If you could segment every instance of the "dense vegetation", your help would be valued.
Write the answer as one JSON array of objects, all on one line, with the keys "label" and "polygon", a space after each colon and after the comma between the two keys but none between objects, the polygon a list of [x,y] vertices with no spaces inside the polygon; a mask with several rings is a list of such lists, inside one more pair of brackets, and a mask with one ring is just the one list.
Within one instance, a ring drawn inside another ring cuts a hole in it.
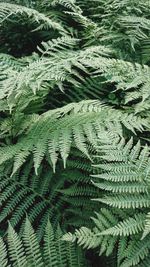
[{"label": "dense vegetation", "polygon": [[150,5],[149,0],[31,0],[12,0],[8,1],[0,1],[0,191],[0,267],[150,267],[150,262],[150,122]]}]

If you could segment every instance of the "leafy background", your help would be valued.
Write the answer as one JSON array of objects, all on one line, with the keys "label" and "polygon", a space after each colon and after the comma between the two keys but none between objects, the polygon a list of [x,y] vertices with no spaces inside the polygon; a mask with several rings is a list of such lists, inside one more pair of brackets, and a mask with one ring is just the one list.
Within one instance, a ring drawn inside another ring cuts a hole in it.
[{"label": "leafy background", "polygon": [[1,257],[0,262],[2,267],[14,266],[21,267],[45,266],[54,267],[77,267],[83,266],[104,267],[149,267],[150,261],[149,253],[150,249],[150,164],[149,149],[150,71],[150,1],[110,0],[45,0],[41,1],[19,0],[17,1],[0,1],[0,189],[0,253]]}]

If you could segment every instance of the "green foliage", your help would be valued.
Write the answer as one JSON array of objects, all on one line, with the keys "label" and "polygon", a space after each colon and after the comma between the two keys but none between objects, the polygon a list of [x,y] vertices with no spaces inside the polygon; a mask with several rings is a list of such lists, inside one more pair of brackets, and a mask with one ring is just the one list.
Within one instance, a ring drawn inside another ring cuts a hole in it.
[{"label": "green foliage", "polygon": [[[32,159],[26,164],[14,175],[10,177],[10,171],[6,176],[2,176],[0,180],[1,196],[1,209],[0,220],[2,227],[6,227],[7,219],[9,218],[11,225],[22,232],[24,221],[27,213],[30,220],[35,226],[36,228],[38,239],[41,240],[43,236],[45,226],[48,218],[49,218],[55,227],[63,220],[63,229],[70,225],[78,227],[85,223],[90,226],[90,215],[91,217],[95,206],[90,200],[91,197],[98,196],[98,190],[91,185],[89,173],[94,171],[90,166],[90,161],[83,157],[75,150],[73,150],[67,162],[67,170],[64,169],[61,160],[58,162],[55,175],[52,171],[51,167],[47,167],[47,162],[43,160],[43,167],[41,166],[38,171],[38,175],[35,174],[33,168],[33,163]],[[85,212],[84,217],[82,212],[83,208]],[[99,210],[99,204],[96,209]]]},{"label": "green foliage", "polygon": [[[150,171],[149,164],[150,160],[149,153],[149,147],[147,146],[142,147],[140,142],[133,145],[133,139],[131,138],[126,144],[124,139],[113,145],[111,142],[107,143],[100,143],[97,149],[100,152],[98,156],[100,163],[94,167],[101,170],[101,174],[91,175],[95,178],[97,178],[101,181],[92,183],[97,187],[102,190],[101,197],[94,200],[104,203],[107,208],[109,206],[114,208],[112,210],[108,209],[102,209],[100,213],[97,214],[97,218],[92,218],[96,226],[92,231],[88,228],[82,227],[73,234],[69,233],[65,235],[62,239],[73,242],[77,240],[78,244],[89,249],[90,248],[100,247],[100,253],[104,252],[109,255],[108,251],[113,252],[116,243],[118,247],[118,258],[119,266],[124,267],[133,266],[142,263],[140,262],[148,256],[150,247],[149,244],[149,234],[150,230],[149,225],[149,181]],[[124,242],[126,242],[125,248],[126,252],[120,257],[121,254],[120,249],[124,246]]]},{"label": "green foliage", "polygon": [[[0,157],[0,164],[2,164],[6,161],[14,159],[14,164],[12,172],[12,176],[19,169],[29,156],[32,150],[33,154],[33,158],[35,173],[38,174],[38,169],[46,153],[50,158],[54,173],[55,171],[56,165],[58,158],[59,153],[64,161],[64,169],[66,166],[66,161],[69,155],[71,146],[73,145],[77,148],[90,159],[90,157],[87,146],[87,142],[96,147],[96,136],[98,136],[100,130],[105,133],[105,126],[115,134],[116,118],[117,120],[118,134],[121,127],[121,122],[128,129],[135,132],[133,129],[142,130],[143,126],[147,126],[147,123],[144,119],[136,117],[133,115],[127,115],[115,110],[103,107],[99,101],[89,101],[91,100],[77,103],[68,104],[62,108],[49,111],[37,117],[36,121],[31,121],[27,130],[27,134],[25,133],[24,137],[19,140],[16,144],[2,147],[0,150],[2,157]],[[105,119],[107,115],[107,119]]]},{"label": "green foliage", "polygon": [[[132,266],[141,267],[149,267],[150,261],[149,253],[150,249],[150,202],[149,193],[150,189],[149,122],[150,98],[149,88],[150,82],[150,59],[149,55],[150,47],[150,8],[149,1],[111,0],[42,0],[8,0],[0,2],[0,158],[0,260],[1,266],[8,267],[18,266],[29,267],[33,266],[70,267],[89,266],[85,258],[90,259],[90,266],[99,266],[97,251],[105,267],[128,267]],[[75,241],[86,250],[91,249],[87,254],[73,244]],[[71,243],[61,241],[62,234],[60,227],[63,231],[64,239]],[[9,220],[9,227],[7,235],[7,224]]]},{"label": "green foliage", "polygon": [[31,20],[32,20],[40,24],[40,28],[46,27],[47,28],[52,28],[63,31],[62,30],[61,26],[55,22],[52,21],[43,14],[41,14],[35,10],[33,9],[28,8],[23,6],[12,4],[4,3],[0,3],[0,22],[1,24],[5,22],[7,20],[12,16],[16,16],[22,14],[20,15],[24,14],[30,18],[31,16]]},{"label": "green foliage", "polygon": [[[0,249],[1,255],[1,266],[4,267],[29,267],[33,266],[42,267],[46,266],[53,267],[58,266],[63,267],[71,267],[84,266],[88,264],[84,261],[83,256],[80,250],[73,245],[67,245],[59,239],[62,233],[59,227],[54,235],[53,229],[48,219],[48,221],[45,229],[43,250],[40,252],[40,246],[35,233],[28,218],[27,218],[25,223],[23,236],[21,239],[10,224],[8,229],[7,240],[0,239],[1,245]],[[6,253],[6,247],[5,243],[9,244],[8,245],[8,250]],[[7,263],[10,262],[10,264]]]}]

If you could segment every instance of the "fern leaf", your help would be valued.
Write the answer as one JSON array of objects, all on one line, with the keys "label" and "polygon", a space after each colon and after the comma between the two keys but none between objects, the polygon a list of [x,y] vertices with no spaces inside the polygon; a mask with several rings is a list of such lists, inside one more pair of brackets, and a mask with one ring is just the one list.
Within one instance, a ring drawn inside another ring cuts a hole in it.
[{"label": "fern leaf", "polygon": [[126,260],[124,260],[124,262],[119,266],[124,267],[128,267],[132,266],[136,265],[135,266],[140,263],[140,261],[144,259],[148,256],[149,252],[149,238],[145,239],[141,241],[136,242],[136,244],[133,240],[132,242],[129,247],[130,248],[127,248],[128,255]]},{"label": "fern leaf", "polygon": [[8,3],[0,3],[0,11],[1,9],[0,16],[0,22],[1,24],[6,20],[13,15],[24,15],[24,14],[28,16],[29,18],[33,18],[36,23],[41,23],[43,24],[42,27],[47,28],[53,28],[58,30],[62,32],[64,32],[64,30],[62,26],[59,23],[55,22],[54,22],[43,14],[44,13],[39,13],[39,12],[33,9],[25,7],[25,6]]},{"label": "fern leaf", "polygon": [[8,267],[11,265],[8,265],[7,253],[6,246],[1,237],[0,240],[0,256],[1,254],[0,259],[0,263],[2,267]]},{"label": "fern leaf", "polygon": [[107,197],[100,199],[95,199],[93,200],[99,201],[113,207],[120,208],[127,208],[125,209],[134,208],[132,209],[140,208],[144,208],[142,207],[148,208],[150,203],[150,201],[147,197],[147,195],[131,196],[130,197],[127,195],[118,195],[120,196],[115,196]]},{"label": "fern leaf", "polygon": [[45,262],[46,266],[52,267],[58,265],[57,256],[56,248],[55,243],[56,242],[54,238],[54,235],[52,227],[49,221],[48,221],[45,232],[44,243],[44,254]]},{"label": "fern leaf", "polygon": [[[67,251],[66,245],[61,239],[62,237],[62,232],[60,228],[60,226],[58,226],[56,231],[56,235],[55,235],[57,242],[56,240],[56,242],[57,258],[59,263],[59,267],[65,267],[67,263],[67,257],[66,259]],[[57,241],[59,241],[60,239],[60,242]]]},{"label": "fern leaf", "polygon": [[146,215],[144,228],[143,231],[142,239],[144,239],[150,232],[150,215],[149,211]]},{"label": "fern leaf", "polygon": [[144,220],[145,216],[142,214],[135,214],[135,216],[133,217],[131,217],[123,221],[118,223],[118,224],[111,228],[101,232],[100,235],[104,235],[123,236],[128,236],[133,235],[137,233],[138,233],[143,230],[144,226]]},{"label": "fern leaf", "polygon": [[40,249],[36,236],[32,227],[28,219],[26,219],[26,221],[24,231],[23,240],[27,256],[27,259],[28,261],[31,265],[36,267],[37,266],[41,267],[44,266],[43,263],[41,254]]},{"label": "fern leaf", "polygon": [[10,223],[9,225],[8,234],[8,246],[11,261],[14,267],[22,267],[20,266],[26,267],[27,265],[27,263],[25,255],[23,246],[21,241],[12,227]]}]

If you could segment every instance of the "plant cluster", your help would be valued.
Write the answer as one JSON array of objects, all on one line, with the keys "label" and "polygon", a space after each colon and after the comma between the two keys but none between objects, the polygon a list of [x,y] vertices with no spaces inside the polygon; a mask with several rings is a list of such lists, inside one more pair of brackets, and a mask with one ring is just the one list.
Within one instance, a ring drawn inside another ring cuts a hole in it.
[{"label": "plant cluster", "polygon": [[150,146],[149,141],[150,125],[149,121],[150,111],[150,7],[149,0],[41,0],[9,0],[0,2],[0,166],[0,262],[2,267],[130,267],[150,267]]}]

